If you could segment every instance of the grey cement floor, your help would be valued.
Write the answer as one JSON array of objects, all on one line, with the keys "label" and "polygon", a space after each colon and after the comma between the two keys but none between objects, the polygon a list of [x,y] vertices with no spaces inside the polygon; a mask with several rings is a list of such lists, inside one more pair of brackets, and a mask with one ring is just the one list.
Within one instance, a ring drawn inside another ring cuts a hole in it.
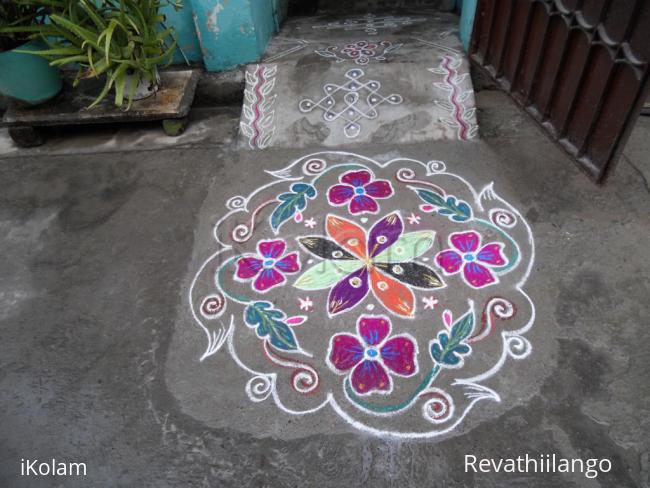
[{"label": "grey cement floor", "polygon": [[[537,304],[534,353],[526,365],[507,376],[505,401],[474,420],[456,435],[434,441],[397,441],[362,434],[340,423],[336,416],[324,417],[312,429],[308,421],[274,431],[251,403],[242,403],[237,410],[219,411],[219,393],[243,388],[242,379],[215,375],[213,404],[201,392],[202,364],[182,352],[199,332],[185,322],[187,277],[192,274],[196,243],[206,238],[199,223],[217,215],[209,202],[244,190],[247,178],[231,179],[237,162],[250,169],[252,160],[231,148],[236,117],[215,115],[209,138],[190,140],[182,147],[128,144],[129,150],[79,154],[71,151],[49,156],[46,146],[38,151],[5,153],[0,163],[0,331],[0,487],[357,487],[650,487],[650,359],[649,355],[650,199],[650,118],[640,119],[616,171],[605,187],[596,187],[501,92],[485,90],[476,93],[482,141],[470,151],[447,144],[357,147],[356,152],[377,156],[392,152],[415,157],[441,153],[475,180],[497,180],[532,225],[538,252],[529,292]],[[612,459],[613,470],[591,481],[579,474],[476,474],[463,472],[464,454],[497,458],[528,454]],[[87,478],[20,478],[20,458],[87,462]],[[262,165],[279,166],[308,151],[278,150],[265,152]],[[80,146],[108,136],[105,130],[85,135]]]}]

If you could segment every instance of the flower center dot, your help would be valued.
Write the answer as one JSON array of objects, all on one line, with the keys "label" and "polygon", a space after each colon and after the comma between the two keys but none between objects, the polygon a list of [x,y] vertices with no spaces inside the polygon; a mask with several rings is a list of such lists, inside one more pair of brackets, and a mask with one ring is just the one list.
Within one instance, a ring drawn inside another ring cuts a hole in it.
[{"label": "flower center dot", "polygon": [[367,353],[368,357],[373,358],[377,356],[378,354],[377,350],[374,348],[369,348],[366,351],[366,355]]},{"label": "flower center dot", "polygon": [[265,259],[263,263],[264,267],[271,267],[274,265],[275,261],[272,259]]},{"label": "flower center dot", "polygon": [[464,260],[470,262],[475,260],[475,256],[474,255],[470,253],[466,253],[464,256]]},{"label": "flower center dot", "polygon": [[356,195],[364,195],[365,193],[365,189],[362,187],[356,187],[354,191]]},{"label": "flower center dot", "polygon": [[358,277],[354,277],[349,280],[349,284],[354,288],[359,288],[362,284],[362,280]]}]

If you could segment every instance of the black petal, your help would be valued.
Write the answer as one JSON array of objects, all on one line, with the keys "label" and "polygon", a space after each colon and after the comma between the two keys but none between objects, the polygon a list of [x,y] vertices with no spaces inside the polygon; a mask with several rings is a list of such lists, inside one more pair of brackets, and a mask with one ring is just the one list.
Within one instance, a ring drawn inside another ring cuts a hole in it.
[{"label": "black petal", "polygon": [[331,240],[317,236],[309,236],[307,237],[302,237],[298,239],[299,243],[309,252],[319,257],[330,260],[345,260],[358,259]]},{"label": "black petal", "polygon": [[424,265],[413,262],[407,262],[405,263],[372,263],[376,268],[405,284],[418,288],[427,289],[443,288],[444,283],[438,274],[432,269]]}]

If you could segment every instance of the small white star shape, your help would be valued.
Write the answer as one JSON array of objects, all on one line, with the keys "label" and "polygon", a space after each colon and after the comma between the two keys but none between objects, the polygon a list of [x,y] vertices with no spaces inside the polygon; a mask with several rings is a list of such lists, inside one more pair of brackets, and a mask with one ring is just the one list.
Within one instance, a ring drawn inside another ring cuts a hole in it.
[{"label": "small white star shape", "polygon": [[428,309],[432,310],[435,309],[438,304],[438,300],[433,296],[429,296],[431,297],[424,297],[422,300],[424,304],[424,310]]},{"label": "small white star shape", "polygon": [[313,301],[308,297],[304,298],[306,299],[299,298],[299,304],[300,310],[309,311],[312,309],[313,305]]},{"label": "small white star shape", "polygon": [[407,218],[408,222],[413,225],[419,225],[421,218],[413,213],[410,213],[412,214],[408,217]]},{"label": "small white star shape", "polygon": [[313,229],[316,225],[316,222],[314,218],[310,218],[306,220],[305,219],[304,225],[309,228]]}]

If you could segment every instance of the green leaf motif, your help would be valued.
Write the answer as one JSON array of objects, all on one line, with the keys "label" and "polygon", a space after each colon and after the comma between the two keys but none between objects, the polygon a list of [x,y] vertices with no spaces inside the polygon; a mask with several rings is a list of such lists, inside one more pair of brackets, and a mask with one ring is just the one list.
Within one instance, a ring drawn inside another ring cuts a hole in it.
[{"label": "green leaf motif", "polygon": [[437,338],[431,342],[430,348],[430,352],[434,361],[444,367],[449,367],[453,368],[462,366],[463,362],[463,357],[471,352],[471,347],[464,342],[471,334],[474,328],[474,312],[471,310],[455,322],[449,332],[443,331],[438,334]]},{"label": "green leaf motif", "polygon": [[325,260],[313,266],[301,275],[296,281],[293,286],[301,290],[320,290],[331,286],[342,279],[345,276],[361,268],[365,264],[359,260]]},{"label": "green leaf motif", "polygon": [[435,231],[417,231],[405,234],[389,247],[374,258],[373,261],[383,263],[398,263],[410,261],[415,259],[427,252],[433,245],[435,238]]},{"label": "green leaf motif", "polygon": [[424,201],[436,207],[439,215],[445,216],[456,222],[464,222],[468,220],[472,217],[472,212],[471,208],[467,203],[452,196],[447,196],[445,197],[437,193],[428,190],[418,189],[417,192],[418,196]]},{"label": "green leaf motif", "polygon": [[272,303],[265,301],[258,301],[247,306],[244,314],[246,323],[249,327],[256,328],[257,337],[264,338],[276,348],[287,351],[292,350],[296,350],[298,346],[295,336],[291,328],[285,323],[286,317],[282,311],[274,309]]},{"label": "green leaf motif", "polygon": [[278,196],[279,205],[276,207],[271,216],[271,227],[276,233],[282,224],[294,216],[297,211],[301,211],[305,209],[307,205],[307,199],[313,199],[316,195],[316,190],[312,185],[304,183],[296,183],[291,186],[291,191]]}]

